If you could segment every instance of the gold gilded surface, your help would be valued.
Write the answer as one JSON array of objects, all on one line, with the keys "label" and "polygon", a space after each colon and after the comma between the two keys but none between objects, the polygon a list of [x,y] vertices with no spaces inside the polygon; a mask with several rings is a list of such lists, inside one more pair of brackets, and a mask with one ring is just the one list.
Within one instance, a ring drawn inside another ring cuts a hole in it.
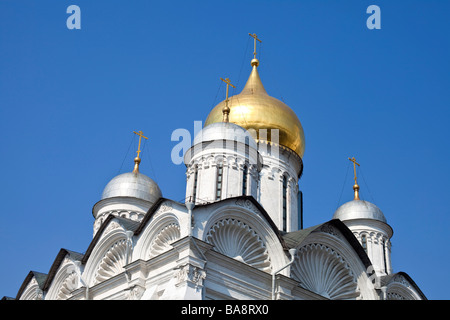
[{"label": "gold gilded surface", "polygon": [[144,138],[148,140],[148,139],[149,138],[144,136],[142,131],[136,132],[137,131],[133,131],[135,134],[139,136],[139,143],[138,147],[137,154],[136,158],[134,159],[135,165],[133,171],[134,173],[138,173],[139,171],[139,165],[141,161],[140,159],[140,155],[141,149],[140,151],[141,143],[141,138]]},{"label": "gold gilded surface", "polygon": [[231,83],[229,78],[223,79],[224,78],[220,78],[222,81],[226,83],[226,94],[225,105],[222,110],[223,116],[223,122],[229,122],[229,115],[230,109],[228,106],[229,98],[228,100],[229,88],[230,84],[233,88],[237,88],[232,84]]},{"label": "gold gilded surface", "polygon": [[[302,126],[296,114],[283,102],[273,97],[269,96],[265,90],[258,73],[257,68],[258,63],[254,63],[252,59],[252,64],[253,68],[249,78],[244,88],[240,94],[233,96],[228,99],[228,107],[230,108],[229,121],[238,125],[247,130],[255,130],[257,135],[257,139],[274,142],[270,134],[271,129],[278,129],[279,134],[278,139],[280,145],[287,147],[295,152],[301,157],[303,157],[305,146],[305,140]],[[218,122],[222,122],[223,116],[222,110],[226,102],[224,101],[215,106],[206,119],[204,126]],[[267,132],[267,139],[266,139],[263,132]]]},{"label": "gold gilded surface", "polygon": [[359,185],[357,184],[357,180],[356,165],[360,166],[360,164],[356,162],[355,156],[351,158],[347,158],[352,162],[353,162],[354,172],[354,179],[355,183],[353,187],[354,193],[354,200],[360,200],[359,195]]}]

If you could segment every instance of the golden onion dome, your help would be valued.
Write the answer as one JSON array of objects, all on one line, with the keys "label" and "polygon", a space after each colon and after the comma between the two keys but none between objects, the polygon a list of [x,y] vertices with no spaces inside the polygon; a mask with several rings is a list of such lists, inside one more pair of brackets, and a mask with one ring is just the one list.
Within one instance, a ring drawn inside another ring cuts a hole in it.
[{"label": "golden onion dome", "polygon": [[[228,107],[230,108],[229,121],[238,125],[247,130],[256,130],[256,139],[260,141],[269,141],[273,143],[277,142],[275,136],[272,142],[271,129],[278,129],[278,144],[279,144],[292,150],[302,158],[304,153],[305,145],[305,140],[302,126],[298,118],[291,108],[281,101],[268,95],[262,83],[257,69],[259,62],[256,58],[251,61],[252,71],[248,80],[241,93],[233,96],[228,99]],[[223,121],[223,109],[226,103],[225,100],[214,107],[208,116],[205,122],[205,127],[210,124]]]}]

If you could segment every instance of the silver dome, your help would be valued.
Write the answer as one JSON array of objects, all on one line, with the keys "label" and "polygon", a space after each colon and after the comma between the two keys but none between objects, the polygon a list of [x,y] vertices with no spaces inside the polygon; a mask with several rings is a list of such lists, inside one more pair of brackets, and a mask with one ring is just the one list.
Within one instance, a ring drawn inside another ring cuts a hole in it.
[{"label": "silver dome", "polygon": [[369,219],[378,220],[387,223],[387,221],[384,215],[380,209],[375,205],[367,201],[361,200],[353,200],[344,204],[337,209],[333,215],[333,219],[338,219],[342,221],[348,220],[359,219]]},{"label": "silver dome", "polygon": [[102,200],[107,198],[118,197],[132,197],[149,201],[153,203],[163,196],[162,195],[161,191],[157,184],[150,178],[145,175],[140,173],[128,172],[119,175],[113,178],[106,186],[103,192],[102,196]]},{"label": "silver dome", "polygon": [[256,142],[250,132],[240,126],[233,123],[227,122],[218,122],[210,124],[205,127],[195,136],[194,141],[194,145],[203,142],[208,141],[227,140],[240,142],[248,145],[256,149],[257,147]]}]

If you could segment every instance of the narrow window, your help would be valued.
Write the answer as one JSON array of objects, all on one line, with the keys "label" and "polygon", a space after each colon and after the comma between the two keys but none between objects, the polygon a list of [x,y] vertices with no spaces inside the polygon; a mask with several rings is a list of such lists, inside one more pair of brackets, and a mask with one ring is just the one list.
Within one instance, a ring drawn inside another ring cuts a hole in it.
[{"label": "narrow window", "polygon": [[245,139],[245,156],[248,157],[249,157],[249,147],[250,141],[248,136],[246,136]]},{"label": "narrow window", "polygon": [[383,251],[384,263],[385,269],[385,273],[388,274],[387,259],[387,255],[386,257],[387,252],[386,243],[385,239],[382,240]]},{"label": "narrow window", "polygon": [[195,170],[194,174],[194,178],[193,195],[193,202],[197,201],[196,200],[197,190],[198,174],[198,165],[196,165],[194,170]]},{"label": "narrow window", "polygon": [[247,165],[244,165],[243,171],[243,175],[242,190],[242,195],[246,195],[247,193],[247,183],[248,169]]},{"label": "narrow window", "polygon": [[364,233],[361,237],[361,243],[363,248],[367,255],[367,238],[365,234]]},{"label": "narrow window", "polygon": [[216,193],[216,200],[220,200],[221,198],[222,187],[223,171],[223,164],[221,163],[219,163],[217,167],[217,176]]},{"label": "narrow window", "polygon": [[286,176],[283,176],[283,216],[282,214],[283,222],[282,230],[285,231],[287,230],[287,180]]},{"label": "narrow window", "polygon": [[303,229],[303,196],[302,191],[299,190],[298,193],[297,197],[298,203],[298,221],[299,225],[298,228],[299,230]]}]

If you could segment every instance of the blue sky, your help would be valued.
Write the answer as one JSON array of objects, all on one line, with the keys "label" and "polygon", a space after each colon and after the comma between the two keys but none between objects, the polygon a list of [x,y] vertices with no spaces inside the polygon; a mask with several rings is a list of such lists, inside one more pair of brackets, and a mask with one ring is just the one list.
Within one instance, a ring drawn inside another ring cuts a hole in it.
[{"label": "blue sky", "polygon": [[[133,130],[142,130],[147,137],[142,155],[141,171],[156,180],[166,198],[183,200],[185,191],[185,166],[172,164],[170,154],[177,142],[171,141],[171,133],[178,128],[194,131],[194,121],[205,121],[210,110],[225,97],[225,87],[219,77],[229,77],[237,87],[231,94],[240,92],[250,72],[253,44],[247,33],[257,33],[263,42],[259,48],[260,75],[268,93],[289,105],[297,114],[305,130],[306,147],[300,188],[304,195],[304,226],[308,227],[330,220],[337,207],[352,199],[352,169],[348,157],[355,156],[360,164],[361,197],[378,205],[393,228],[392,257],[394,270],[408,273],[429,299],[448,299],[449,230],[450,130],[448,123],[450,116],[450,28],[448,21],[450,1],[384,1],[380,0],[316,1],[174,1],[1,0],[0,5],[0,165],[2,172],[0,199],[2,207],[0,229],[0,296],[15,296],[29,270],[47,273],[60,248],[84,252],[92,239],[93,226],[92,207],[99,200],[104,187],[115,175],[132,170],[137,143]],[[81,10],[81,30],[69,30],[66,26],[67,6],[77,4]],[[381,8],[381,30],[368,30],[366,8],[373,3]]]}]

